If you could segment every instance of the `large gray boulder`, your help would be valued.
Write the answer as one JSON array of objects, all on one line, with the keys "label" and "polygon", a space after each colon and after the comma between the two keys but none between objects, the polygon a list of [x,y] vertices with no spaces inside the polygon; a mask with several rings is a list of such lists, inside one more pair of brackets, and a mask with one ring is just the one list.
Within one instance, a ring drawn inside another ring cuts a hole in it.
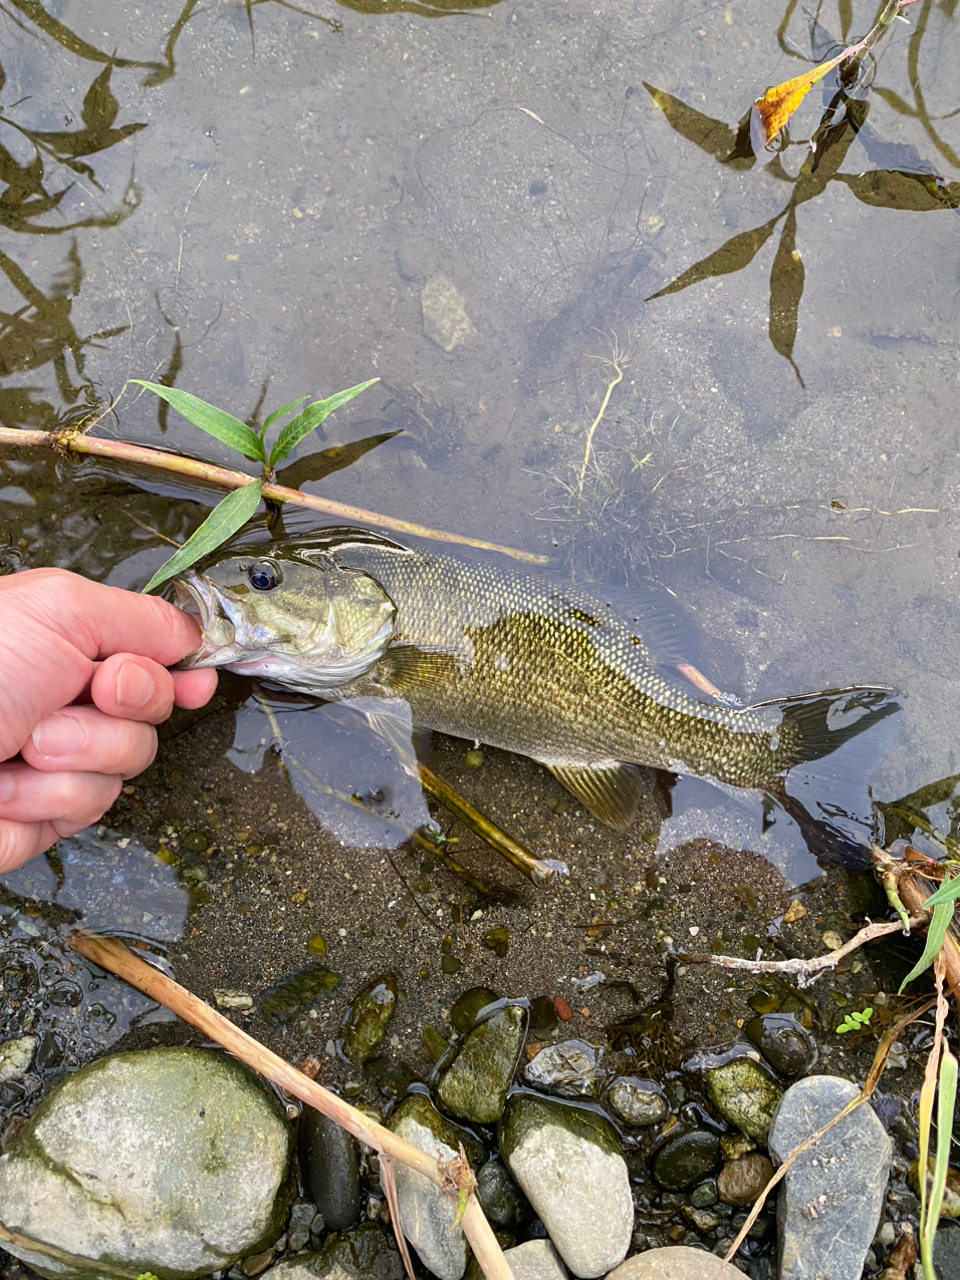
[{"label": "large gray boulder", "polygon": [[44,1276],[83,1280],[112,1268],[135,1275],[149,1270],[165,1280],[186,1280],[229,1266],[237,1259],[257,1252],[280,1233],[290,1196],[289,1168],[293,1143],[291,1128],[276,1097],[237,1061],[217,1051],[177,1048],[105,1056],[68,1077],[50,1093],[0,1160],[0,1220],[17,1238],[4,1246]]},{"label": "large gray boulder", "polygon": [[[893,1144],[868,1102],[862,1104],[836,1123],[794,1162],[784,1177],[778,1204],[778,1227],[780,1258],[779,1280],[847,1280],[860,1275],[883,1208]],[[769,1131],[768,1148],[778,1163],[783,1163],[804,1140],[835,1118],[860,1092],[854,1083],[839,1077],[809,1076],[790,1086],[775,1113]]]}]

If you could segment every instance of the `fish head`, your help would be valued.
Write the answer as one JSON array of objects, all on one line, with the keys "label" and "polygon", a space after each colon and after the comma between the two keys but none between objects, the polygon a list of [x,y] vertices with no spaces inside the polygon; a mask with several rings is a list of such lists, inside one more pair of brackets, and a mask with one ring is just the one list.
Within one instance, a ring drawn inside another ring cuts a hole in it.
[{"label": "fish head", "polygon": [[196,618],[202,633],[201,645],[181,663],[182,668],[222,667],[307,692],[315,692],[345,684],[365,673],[382,657],[394,633],[395,605],[375,580],[363,571],[342,568],[329,562],[291,559],[256,552],[229,556],[175,578],[176,604]]}]

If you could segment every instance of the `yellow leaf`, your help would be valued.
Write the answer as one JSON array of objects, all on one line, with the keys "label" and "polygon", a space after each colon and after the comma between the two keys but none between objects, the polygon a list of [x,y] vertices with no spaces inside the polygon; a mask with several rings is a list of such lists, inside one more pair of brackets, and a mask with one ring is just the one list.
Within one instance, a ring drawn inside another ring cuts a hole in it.
[{"label": "yellow leaf", "polygon": [[849,48],[839,55],[801,75],[768,89],[762,98],[757,99],[752,108],[750,124],[751,141],[755,154],[759,155],[777,135],[800,105],[810,89],[850,54]]}]

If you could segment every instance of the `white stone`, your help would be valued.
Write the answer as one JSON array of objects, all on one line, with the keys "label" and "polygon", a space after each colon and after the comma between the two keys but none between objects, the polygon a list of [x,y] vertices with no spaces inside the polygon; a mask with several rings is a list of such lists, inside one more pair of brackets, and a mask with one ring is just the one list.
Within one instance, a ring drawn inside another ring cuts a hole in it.
[{"label": "white stone", "polygon": [[630,1245],[634,1219],[634,1210],[626,1163],[621,1155],[602,1150],[599,1145],[556,1125],[550,1124],[531,1129],[511,1152],[508,1163],[513,1176],[541,1218],[555,1246],[571,1271],[583,1280],[601,1276],[623,1260]]}]

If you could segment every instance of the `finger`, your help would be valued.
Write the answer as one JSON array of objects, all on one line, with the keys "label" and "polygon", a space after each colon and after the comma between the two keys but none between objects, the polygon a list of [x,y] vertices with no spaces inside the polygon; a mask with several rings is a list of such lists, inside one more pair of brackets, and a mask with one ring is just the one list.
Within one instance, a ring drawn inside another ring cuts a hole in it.
[{"label": "finger", "polygon": [[14,762],[0,765],[0,818],[20,823],[74,823],[74,830],[99,820],[119,795],[123,780],[120,776],[68,771],[45,773],[32,768],[25,763]]},{"label": "finger", "polygon": [[69,835],[81,828],[66,824],[72,828],[59,831],[51,822],[20,823],[12,821],[0,820],[0,873],[15,869],[52,846],[61,835]]},{"label": "finger", "polygon": [[84,772],[131,777],[145,770],[153,760],[157,749],[157,731],[149,724],[105,714],[94,706],[76,706],[56,713],[41,722],[21,749],[21,756],[27,764],[42,772]]},{"label": "finger", "polygon": [[106,657],[113,653],[137,652],[167,666],[180,660],[200,643],[199,628],[191,617],[165,600],[114,588],[56,568],[23,571],[0,581],[1,604],[24,612],[69,641],[92,659]]},{"label": "finger", "polygon": [[217,671],[211,668],[172,672],[175,694],[175,702],[177,706],[187,709],[196,709],[206,704],[216,691],[218,679]]},{"label": "finger", "polygon": [[155,724],[168,718],[173,708],[175,686],[172,674],[164,667],[148,658],[134,654],[125,653],[109,656],[97,667],[90,684],[90,699],[106,715]]}]

